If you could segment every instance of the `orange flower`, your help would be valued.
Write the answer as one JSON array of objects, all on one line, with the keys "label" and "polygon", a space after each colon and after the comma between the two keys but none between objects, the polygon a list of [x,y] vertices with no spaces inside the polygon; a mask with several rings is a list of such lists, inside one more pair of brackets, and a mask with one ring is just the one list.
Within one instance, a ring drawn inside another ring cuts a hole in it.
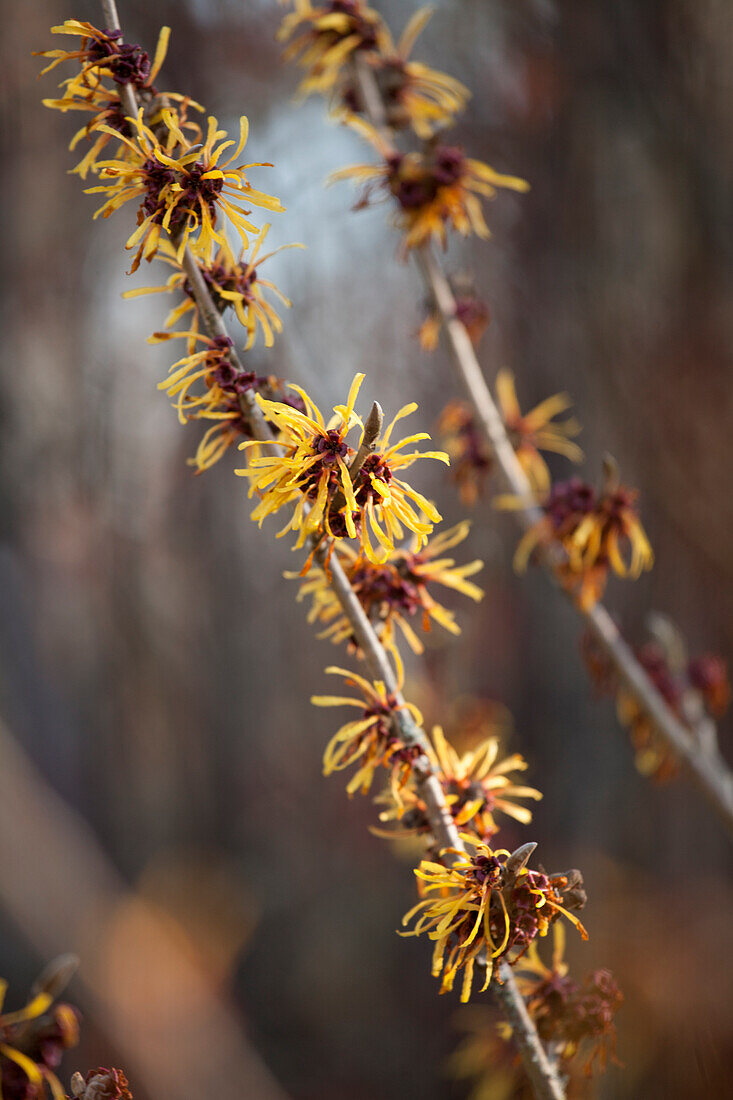
[{"label": "orange flower", "polygon": [[[357,674],[338,667],[328,667],[325,672],[343,676],[347,686],[360,690],[361,698],[337,696],[313,696],[310,702],[319,707],[354,707],[361,711],[360,717],[343,725],[330,740],[325,751],[323,764],[325,776],[355,764],[357,769],[347,785],[347,794],[368,793],[376,771],[381,767],[388,769],[393,796],[399,801],[400,791],[410,777],[414,760],[423,754],[421,746],[402,737],[395,727],[395,718],[401,710],[408,712],[418,727],[422,726],[422,716],[417,708],[409,703],[399,704],[382,681],[369,681]],[[397,666],[400,673],[399,685],[401,689],[401,667]]]},{"label": "orange flower", "polygon": [[554,422],[554,417],[570,408],[571,400],[566,394],[557,394],[546,399],[529,412],[523,415],[518,404],[513,374],[504,368],[498,372],[496,383],[497,398],[504,422],[515,451],[535,493],[544,494],[549,492],[551,483],[549,469],[540,452],[544,450],[558,453],[577,463],[583,460],[583,451],[571,439],[582,430],[573,417],[560,422]]},{"label": "orange flower", "polygon": [[[445,737],[441,728],[437,726],[433,728],[432,741],[428,754],[443,789],[446,801],[456,825],[472,830],[482,841],[489,841],[499,830],[494,814],[503,814],[527,825],[532,819],[531,811],[516,801],[522,799],[541,800],[542,794],[532,787],[519,785],[510,777],[510,773],[525,770],[527,765],[522,756],[516,753],[499,761],[499,740],[495,737],[487,738],[470,751],[459,755]],[[398,822],[400,829],[371,830],[387,839],[431,832],[427,811],[414,783],[409,783],[402,794],[399,803],[395,803],[388,794],[379,798],[389,807],[380,813],[380,822]]]},{"label": "orange flower", "polygon": [[451,990],[458,970],[463,970],[461,1001],[466,1002],[470,996],[475,965],[480,956],[485,964],[484,992],[491,980],[496,960],[508,956],[511,963],[521,956],[537,935],[546,935],[551,923],[562,914],[577,927],[582,937],[588,939],[582,923],[563,904],[563,891],[570,888],[568,876],[548,876],[540,872],[527,870],[525,857],[516,867],[507,849],[494,850],[469,834],[461,834],[461,838],[469,847],[469,852],[445,849],[456,857],[450,868],[424,859],[415,873],[422,885],[422,893],[433,895],[418,902],[402,919],[403,926],[416,918],[414,929],[401,935],[419,935],[426,931],[435,944],[433,959],[433,976],[442,975],[441,993]]},{"label": "orange flower", "polygon": [[[555,568],[561,583],[570,591],[576,594],[580,606],[584,608],[594,605],[604,590],[610,568],[619,576],[636,579],[653,565],[653,552],[638,516],[635,505],[637,493],[618,484],[615,476],[606,478],[605,488],[599,493],[590,485],[577,478],[555,484],[543,503],[544,517],[523,536],[516,550],[514,562],[517,571],[524,571],[536,547],[560,545],[567,557]],[[500,497],[495,503],[500,507],[516,508],[525,502],[509,497]]]},{"label": "orange flower", "polygon": [[394,197],[399,207],[396,224],[404,232],[403,251],[422,245],[433,239],[445,246],[447,242],[447,230],[452,229],[464,236],[474,233],[483,239],[491,236],[483,215],[480,198],[489,199],[496,197],[498,187],[526,193],[530,186],[522,179],[501,174],[482,162],[465,156],[461,147],[438,144],[433,144],[422,152],[399,153],[389,145],[376,129],[363,119],[351,116],[346,120],[352,128],[373,145],[383,161],[377,165],[355,165],[332,173],[330,180],[351,179],[367,185],[358,205],[367,205],[373,191],[378,188]]},{"label": "orange flower", "polygon": [[284,18],[277,34],[278,40],[287,40],[299,32],[285,50],[283,56],[285,60],[298,59],[296,63],[307,72],[298,90],[304,97],[315,92],[325,94],[334,87],[344,67],[358,51],[365,53],[388,44],[390,40],[380,15],[360,0],[328,0],[324,3],[313,5],[310,0],[295,0],[295,10]]},{"label": "orange flower", "polygon": [[472,409],[466,403],[459,401],[452,401],[445,407],[438,421],[438,427],[451,460],[450,477],[457,483],[461,501],[469,507],[474,506],[482,491],[485,480],[492,467],[492,459],[483,435],[476,424]]}]

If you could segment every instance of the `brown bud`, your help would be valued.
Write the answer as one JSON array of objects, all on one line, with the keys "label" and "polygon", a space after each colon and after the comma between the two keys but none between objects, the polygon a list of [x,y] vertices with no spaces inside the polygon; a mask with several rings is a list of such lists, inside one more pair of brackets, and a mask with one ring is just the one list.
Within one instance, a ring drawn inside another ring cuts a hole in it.
[{"label": "brown bud", "polygon": [[606,453],[603,458],[602,466],[603,472],[603,487],[605,492],[612,492],[616,490],[620,483],[620,476],[618,464],[615,458],[611,454]]},{"label": "brown bud", "polygon": [[79,958],[72,954],[64,954],[53,959],[43,970],[32,986],[32,995],[37,995],[41,993],[48,993],[54,1000],[63,992],[79,966]]},{"label": "brown bud", "polygon": [[564,873],[564,876],[567,880],[567,885],[563,890],[564,903],[567,908],[571,910],[579,910],[585,907],[587,900],[587,896],[584,886],[583,876],[580,870],[576,869],[572,869]]},{"label": "brown bud", "polygon": [[537,847],[536,842],[528,842],[516,849],[508,858],[505,866],[507,874],[512,877],[516,877],[526,865],[528,861]]},{"label": "brown bud", "polygon": [[78,1098],[83,1097],[86,1090],[86,1085],[83,1077],[81,1073],[77,1071],[72,1076],[70,1085],[72,1094],[73,1097]]}]

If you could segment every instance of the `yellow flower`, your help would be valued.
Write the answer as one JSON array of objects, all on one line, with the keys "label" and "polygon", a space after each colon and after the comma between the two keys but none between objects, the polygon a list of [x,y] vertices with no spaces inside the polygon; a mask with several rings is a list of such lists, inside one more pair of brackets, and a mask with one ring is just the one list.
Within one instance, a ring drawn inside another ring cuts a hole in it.
[{"label": "yellow flower", "polygon": [[[228,306],[233,308],[239,321],[247,331],[246,351],[255,345],[258,327],[262,333],[266,347],[272,347],[275,334],[283,330],[282,320],[263,292],[263,287],[275,294],[288,309],[291,303],[270,280],[260,278],[259,267],[272,256],[286,248],[302,248],[300,244],[283,245],[259,257],[259,253],[271,225],[265,224],[252,242],[251,254],[245,259],[245,251],[236,259],[228,244],[220,245],[214,254],[201,252],[197,242],[192,250],[215,304],[222,314]],[[175,269],[164,286],[144,287],[124,292],[123,297],[128,298],[163,292],[184,294],[183,300],[171,310],[165,322],[165,328],[170,327],[186,316],[190,322],[192,333],[200,333],[198,308],[185,273],[178,264],[177,251],[170,242],[164,240],[159,244],[158,257]],[[194,342],[188,349],[193,352]]]},{"label": "yellow flower", "polygon": [[[547,966],[540,956],[537,940],[532,943],[526,955],[516,967],[517,986],[525,999],[529,1014],[536,1026],[541,1039],[557,1051],[565,1064],[571,1062],[583,1047],[588,1055],[583,1070],[587,1078],[595,1067],[604,1071],[609,1055],[614,1061],[616,1038],[614,1017],[624,998],[610,972],[604,968],[588,974],[581,985],[570,977],[568,965],[564,960],[565,928],[559,922],[553,925],[553,946],[551,964]],[[504,1022],[499,1028],[505,1039],[511,1038],[512,1028]]]},{"label": "yellow flower", "polygon": [[233,342],[227,337],[210,338],[195,330],[170,332],[156,332],[147,341],[154,344],[179,338],[187,341],[190,352],[171,366],[168,377],[157,386],[173,399],[180,424],[193,420],[214,421],[199,442],[195,456],[187,461],[200,473],[214,465],[234,443],[251,438],[249,414],[256,392],[270,399],[286,400],[283,395],[284,382],[272,376],[259,376],[253,371],[237,371],[232,364],[229,352]]},{"label": "yellow flower", "polygon": [[335,406],[333,419],[326,424],[322,414],[304,391],[291,385],[305,402],[305,412],[256,396],[265,417],[277,428],[284,454],[255,457],[246,469],[236,472],[250,479],[250,496],[257,492],[261,499],[251,518],[259,522],[285,505],[295,503],[292,517],[280,535],[292,530],[299,532],[296,548],[301,547],[309,536],[326,534],[329,538],[357,538],[370,561],[383,562],[407,530],[414,533],[418,547],[425,544],[434,524],[441,518],[434,505],[397,475],[420,458],[434,458],[448,463],[448,456],[439,451],[402,453],[404,447],[430,437],[425,433],[417,433],[391,444],[391,436],[395,423],[418,408],[413,402],[403,407],[395,416],[376,447],[361,466],[352,482],[348,461],[353,452],[345,440],[352,427],[364,425],[353,409],[364,374],[358,374],[353,381],[346,406]]},{"label": "yellow flower", "polygon": [[520,754],[514,754],[498,762],[499,742],[496,737],[490,737],[471,750],[459,755],[445,737],[440,726],[433,728],[433,757],[446,795],[446,799],[457,826],[469,826],[483,839],[499,831],[493,815],[496,810],[527,825],[532,821],[532,812],[526,807],[516,804],[515,799],[541,800],[543,794],[534,788],[515,784],[507,773],[526,770],[528,764]]},{"label": "yellow flower", "polygon": [[[543,796],[536,789],[515,784],[508,773],[526,770],[527,764],[521,755],[514,754],[498,762],[499,741],[495,736],[487,739],[460,756],[447,740],[441,728],[437,726],[432,731],[432,745],[427,752],[443,789],[446,801],[456,825],[469,828],[484,841],[488,841],[500,830],[493,814],[502,813],[526,825],[532,820],[532,812],[527,808],[517,804],[515,800],[528,798],[539,800]],[[388,792],[378,799],[388,807],[378,815],[383,823],[398,822],[400,828],[372,829],[375,834],[390,839],[406,837],[431,832],[426,807],[414,784],[410,783],[406,787],[398,804],[393,801]]]},{"label": "yellow flower", "polygon": [[[416,40],[433,14],[433,8],[425,7],[415,12],[406,26],[396,46],[387,30],[380,52],[367,54],[367,59],[374,71],[386,110],[388,125],[397,129],[409,124],[420,139],[428,139],[439,129],[452,124],[457,114],[464,110],[471,93],[456,79],[409,57]],[[351,102],[355,108],[358,104],[358,95],[352,92]]]},{"label": "yellow flower", "polygon": [[[425,649],[408,621],[420,615],[423,630],[429,630],[433,620],[453,634],[460,633],[454,614],[436,601],[428,588],[435,583],[458,591],[477,602],[483,598],[483,590],[467,579],[482,568],[483,562],[476,560],[458,567],[453,559],[437,557],[466,538],[470,523],[464,522],[431,539],[421,551],[395,549],[381,565],[371,562],[347,543],[339,543],[336,553],[343,569],[367,615],[377,628],[383,645],[391,650],[394,646],[394,627],[399,628],[413,651],[419,655]],[[328,638],[337,645],[346,640],[355,648],[351,625],[333,591],[327,572],[315,567],[299,589],[298,600],[313,599],[307,621],[326,624],[326,629],[318,636]],[[299,574],[285,574],[291,578]]]},{"label": "yellow flower", "polygon": [[122,36],[119,30],[100,30],[88,22],[71,19],[60,25],[51,28],[51,33],[80,38],[79,48],[72,50],[57,49],[37,52],[33,55],[51,58],[51,62],[39,75],[44,75],[63,62],[75,60],[80,63],[80,73],[62,82],[61,87],[66,88],[64,98],[70,100],[87,92],[96,90],[102,78],[112,78],[119,86],[130,84],[138,91],[154,91],[153,84],[165,58],[171,29],[165,26],[161,29],[152,65],[146,52],[139,46],[120,41]]},{"label": "yellow flower", "polygon": [[136,136],[129,138],[101,123],[98,130],[120,140],[123,152],[120,157],[96,162],[102,178],[115,181],[87,189],[86,193],[102,193],[108,196],[103,206],[96,211],[94,217],[109,216],[127,202],[139,200],[138,226],[125,245],[129,249],[140,244],[131,268],[134,273],[142,259],[151,260],[157,251],[162,234],[170,229],[170,221],[177,195],[171,190],[176,176],[166,163],[168,155],[175,150],[176,136],[169,126],[165,128],[165,142],[161,143],[151,129],[143,123],[142,107],[135,122]]},{"label": "yellow flower", "polygon": [[477,427],[472,409],[462,401],[452,401],[445,407],[438,421],[438,427],[451,460],[451,476],[458,486],[461,502],[470,507],[475,505],[482,491],[485,480],[492,467],[492,458],[483,435]]},{"label": "yellow flower", "polygon": [[192,332],[172,333],[156,333],[149,340],[152,344],[177,337],[202,342],[203,348],[184,357],[172,365],[168,377],[157,386],[172,398],[181,424],[200,419],[214,421],[201,438],[194,457],[186,461],[200,473],[216,464],[232,445],[250,436],[247,414],[246,396],[254,392],[258,386],[266,384],[268,380],[259,378],[252,372],[236,372],[227,353],[233,342],[228,338],[211,338]]},{"label": "yellow flower", "polygon": [[[53,998],[48,992],[41,992],[30,1000],[21,1010],[5,1013],[0,1012],[0,1096],[2,1096],[2,1061],[5,1059],[19,1067],[26,1079],[29,1086],[34,1090],[33,1095],[40,1097],[45,1094],[45,1085],[48,1085],[55,1100],[64,1100],[65,1094],[60,1082],[47,1066],[40,1060],[36,1061],[24,1053],[13,1044],[17,1027],[42,1016],[52,1004]],[[7,983],[0,978],[0,1009],[1,1011],[7,987]]]},{"label": "yellow flower", "polygon": [[495,960],[511,955],[509,962],[516,961],[537,935],[546,935],[551,922],[561,914],[577,927],[584,939],[588,937],[580,921],[564,907],[561,890],[569,884],[566,876],[548,876],[540,872],[528,870],[521,860],[517,870],[507,849],[493,850],[470,834],[459,834],[473,854],[446,848],[456,858],[450,867],[424,859],[415,873],[425,896],[402,919],[403,926],[417,917],[414,927],[401,935],[419,935],[426,931],[435,944],[433,959],[433,976],[442,975],[441,993],[451,990],[458,970],[463,970],[461,1001],[469,1000],[476,961],[481,956],[486,968],[483,992],[491,981]]},{"label": "yellow flower", "polygon": [[389,39],[381,17],[362,0],[331,0],[314,6],[309,0],[295,0],[295,10],[284,18],[277,36],[282,41],[290,39],[296,31],[301,33],[286,47],[283,56],[285,60],[298,59],[299,66],[307,72],[298,90],[305,97],[314,92],[325,94],[333,88],[343,69],[357,51],[367,53],[388,44]]},{"label": "yellow flower", "polygon": [[[433,504],[397,475],[420,458],[430,458],[449,464],[448,454],[440,451],[401,453],[406,446],[430,439],[429,433],[420,432],[403,438],[396,443],[391,443],[392,431],[399,420],[417,410],[417,403],[409,403],[398,411],[381,437],[376,448],[363,463],[354,482],[354,490],[361,545],[368,559],[373,562],[382,563],[395,548],[395,544],[404,537],[405,530],[414,533],[413,546],[415,553],[426,544],[434,525],[443,518]],[[378,549],[372,545],[372,538],[379,544]]]},{"label": "yellow flower", "polygon": [[509,370],[503,369],[498,372],[496,383],[496,392],[504,423],[515,451],[535,493],[544,494],[550,491],[551,479],[547,464],[540,454],[542,450],[556,452],[577,463],[583,460],[583,451],[571,439],[581,431],[580,426],[574,418],[552,423],[555,417],[570,408],[571,400],[566,394],[559,394],[549,397],[523,416],[517,398],[513,375]]},{"label": "yellow flower", "polygon": [[[347,506],[344,516],[345,533],[356,538],[353,514],[356,510],[356,501],[346,461],[350,448],[345,439],[353,427],[362,422],[353,409],[364,375],[358,373],[352,382],[346,405],[334,406],[334,416],[326,426],[323,415],[304,390],[293,384],[289,388],[299,395],[304,404],[304,412],[279,402],[263,400],[258,394],[257,401],[265,417],[277,430],[284,453],[251,458],[247,468],[236,470],[237,475],[250,479],[250,496],[257,494],[261,500],[251,517],[261,525],[265,517],[276,512],[285,505],[295,503],[293,514],[278,538],[291,530],[300,532],[296,547],[301,547],[309,536],[318,532],[323,524],[330,535],[334,518],[329,514],[331,505],[342,493]],[[245,442],[240,448],[247,448],[251,445]]]},{"label": "yellow flower", "polygon": [[217,120],[210,115],[205,142],[192,146],[170,110],[163,110],[162,117],[165,138],[162,143],[142,121],[142,107],[135,122],[137,134],[131,140],[103,125],[98,128],[120,138],[125,147],[125,158],[99,161],[100,177],[114,182],[88,189],[88,193],[106,193],[109,199],[94,215],[107,217],[128,201],[139,200],[138,226],[125,245],[127,249],[140,245],[131,269],[135,271],[142,257],[150,261],[155,254],[163,231],[173,238],[179,263],[190,237],[198,233],[198,245],[202,254],[207,255],[215,243],[224,247],[227,239],[217,226],[219,213],[226,215],[238,231],[244,247],[248,247],[247,233],[257,230],[244,216],[250,212],[239,203],[243,201],[277,211],[284,210],[278,199],[254,189],[248,183],[245,170],[256,165],[250,164],[229,168],[243,150],[248,134],[248,121],[244,115],[240,120],[240,137],[235,149],[225,160],[220,159],[234,142],[227,139],[226,131],[219,130]]},{"label": "yellow flower", "polygon": [[[553,485],[543,504],[544,517],[523,536],[517,548],[514,561],[517,572],[525,570],[535,548],[560,544],[566,556],[565,560],[554,568],[565,589],[576,594],[580,607],[589,608],[602,596],[610,567],[618,576],[636,579],[653,565],[653,552],[638,516],[635,504],[637,493],[618,484],[614,474],[599,494],[592,486],[576,478]],[[522,502],[509,497],[496,500],[497,506],[510,507],[522,506]]]},{"label": "yellow flower", "polygon": [[367,186],[358,205],[367,205],[374,188],[380,188],[393,196],[399,207],[396,224],[404,233],[403,250],[421,246],[434,239],[446,247],[448,228],[465,236],[472,233],[486,239],[490,234],[484,218],[479,196],[488,199],[495,197],[499,187],[526,193],[530,186],[524,180],[500,174],[482,162],[465,156],[461,147],[435,144],[420,152],[399,153],[391,147],[374,127],[364,120],[351,116],[347,121],[351,127],[374,146],[383,161],[377,165],[356,165],[334,172],[329,180],[352,179]]},{"label": "yellow flower", "polygon": [[[184,424],[199,415],[202,407],[211,408],[220,404],[221,391],[237,381],[240,377],[231,365],[229,350],[232,345],[232,339],[223,337],[212,338],[193,331],[157,332],[148,338],[148,343],[155,344],[181,338],[203,345],[200,350],[191,352],[171,365],[167,378],[158,384],[158,388],[166,392],[174,401],[180,424]],[[200,391],[191,391],[202,383],[204,388]],[[237,390],[232,387],[232,393],[236,396]]]},{"label": "yellow flower", "polygon": [[370,681],[355,673],[336,667],[328,667],[325,672],[344,677],[347,687],[356,688],[361,694],[361,698],[338,696],[312,696],[311,703],[323,707],[345,706],[354,707],[361,711],[360,717],[343,725],[330,740],[325,751],[323,765],[326,776],[355,764],[357,769],[347,785],[347,791],[350,796],[357,791],[365,795],[370,789],[376,770],[380,767],[388,768],[394,797],[399,800],[399,792],[410,776],[413,763],[423,752],[419,744],[406,742],[395,729],[395,718],[401,709],[408,711],[418,726],[422,726],[422,716],[417,708],[409,703],[399,705],[395,697],[388,692],[383,681]]}]

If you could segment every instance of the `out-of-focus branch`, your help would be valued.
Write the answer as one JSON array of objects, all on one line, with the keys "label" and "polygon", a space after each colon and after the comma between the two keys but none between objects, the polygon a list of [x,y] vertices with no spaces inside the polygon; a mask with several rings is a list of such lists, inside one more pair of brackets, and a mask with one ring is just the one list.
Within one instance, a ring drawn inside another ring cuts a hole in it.
[{"label": "out-of-focus branch", "polygon": [[[576,608],[609,659],[621,680],[653,722],[657,732],[723,825],[729,836],[733,838],[733,775],[718,749],[716,740],[708,736],[704,745],[697,740],[671,710],[621,635],[611,615],[600,602],[587,609]],[[416,250],[416,260],[427,288],[434,301],[444,328],[454,363],[471,401],[502,478],[511,493],[526,503],[513,513],[524,529],[532,527],[543,515],[529,481],[516,456],[499,411],[486,381],[467,330],[456,314],[456,300],[443,268],[429,244]],[[365,114],[390,146],[394,145],[393,135],[387,124],[384,106],[374,74],[362,58],[356,56],[355,72]],[[556,557],[551,551],[540,558],[551,576]]]},{"label": "out-of-focus branch", "polygon": [[262,1100],[288,1099],[248,1041],[236,1007],[221,991],[180,924],[129,890],[118,875],[86,823],[53,790],[0,723],[0,904],[32,947],[45,958],[73,948],[82,960],[76,980],[84,1000],[124,1061],[129,1076],[154,1099],[189,1100],[194,1097],[231,1095],[233,1091]]}]

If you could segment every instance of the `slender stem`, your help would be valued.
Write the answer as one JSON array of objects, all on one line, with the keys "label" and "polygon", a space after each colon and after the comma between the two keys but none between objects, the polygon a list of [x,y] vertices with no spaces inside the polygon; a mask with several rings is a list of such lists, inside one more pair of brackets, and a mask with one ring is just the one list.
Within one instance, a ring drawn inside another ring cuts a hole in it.
[{"label": "slender stem", "polygon": [[[729,836],[733,838],[733,774],[719,752],[714,738],[709,736],[703,746],[676,716],[648,676],[621,634],[606,608],[598,603],[587,610],[573,604],[608,657],[621,681],[652,720],[659,735],[723,825]],[[416,261],[441,318],[455,365],[466,389],[502,477],[510,491],[526,504],[513,514],[525,530],[534,525],[543,515],[529,481],[519,462],[485,378],[466,328],[456,315],[456,301],[442,266],[428,244],[415,251]],[[355,71],[366,115],[389,145],[394,145],[392,133],[387,124],[384,106],[374,74],[362,58],[356,58]],[[551,576],[556,559],[550,551],[541,560]]]},{"label": "slender stem", "polygon": [[[133,118],[137,117],[138,106],[134,88],[130,83],[120,85],[120,98],[128,116]],[[101,5],[104,15],[106,31],[122,30],[117,11],[115,0],[101,0]]]},{"label": "slender stem", "polygon": [[[505,963],[500,963],[498,969],[499,981],[492,981],[490,988],[510,1026],[526,1072],[538,1100],[563,1100],[565,1094],[557,1074],[538,1035],[510,967]],[[385,682],[387,689],[395,695],[398,703],[404,703],[389,659],[338,561],[334,559],[330,565],[333,589],[358,641],[372,676]],[[414,764],[419,794],[425,804],[432,833],[440,846],[465,851],[454,820],[447,805],[441,783],[425,756]],[[427,746],[427,739],[406,710],[398,710],[396,714],[396,732],[405,741]],[[449,862],[449,853],[443,857]]]},{"label": "slender stem", "polygon": [[536,503],[530,484],[509,439],[500,413],[488,388],[467,330],[456,314],[456,302],[447,278],[430,247],[423,247],[416,253],[416,261],[426,283],[431,292],[445,329],[451,350],[490,447],[510,491],[528,504],[518,512],[524,526],[531,527],[542,518],[543,512]]},{"label": "slender stem", "polygon": [[502,963],[499,967],[499,975],[502,984],[496,981],[492,981],[490,988],[512,1030],[512,1037],[520,1053],[525,1070],[538,1100],[564,1100],[565,1092],[555,1066],[539,1038],[523,997],[517,987],[512,971],[506,964]]},{"label": "slender stem", "polygon": [[[316,556],[331,579],[331,585],[359,643],[372,678],[383,680],[388,690],[396,699],[399,708],[395,713],[395,731],[407,743],[428,747],[428,739],[405,707],[392,664],[336,556],[328,560],[329,546],[323,543],[316,548]],[[564,1100],[564,1092],[535,1028],[509,966],[502,962],[498,968],[501,983],[494,981],[492,987],[510,1025],[538,1100]],[[419,794],[425,803],[432,833],[440,846],[465,850],[449,808],[440,782],[425,751],[414,766]],[[223,319],[213,301],[194,257],[188,247],[184,252],[182,264],[190,283],[203,326],[211,338],[229,336]],[[364,441],[356,457],[360,466],[375,445],[382,423],[382,409],[375,403],[365,426]],[[271,443],[272,437],[259,409],[252,403],[243,412],[255,437]],[[101,0],[109,29],[121,29],[114,0]],[[137,107],[135,93],[129,84],[121,88],[126,109],[134,117]],[[242,369],[234,348],[229,348],[231,363],[237,369]]]}]

